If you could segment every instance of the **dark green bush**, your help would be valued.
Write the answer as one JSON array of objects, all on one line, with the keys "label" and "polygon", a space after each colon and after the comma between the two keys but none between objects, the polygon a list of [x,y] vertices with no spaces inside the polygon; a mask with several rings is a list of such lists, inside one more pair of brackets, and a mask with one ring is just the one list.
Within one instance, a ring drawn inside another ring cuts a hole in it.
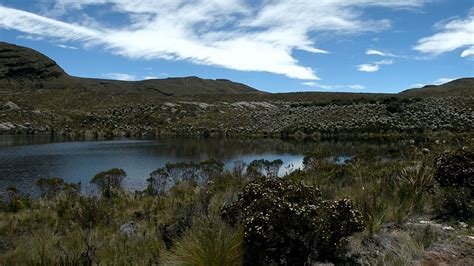
[{"label": "dark green bush", "polygon": [[469,221],[473,218],[474,212],[474,154],[472,151],[462,150],[447,152],[438,157],[435,163],[435,173],[434,177],[441,187],[440,204],[438,205],[437,212],[440,217],[446,219],[457,219],[465,221]]},{"label": "dark green bush", "polygon": [[474,216],[474,198],[472,194],[472,191],[466,188],[458,188],[446,187],[442,189],[441,202],[437,209],[437,213],[440,217],[448,220],[453,219],[464,221],[470,221]]},{"label": "dark green bush", "polygon": [[441,186],[446,187],[465,187],[474,188],[474,152],[465,150],[458,150],[444,153],[438,157],[435,163],[436,170],[434,176],[435,180],[439,182]]},{"label": "dark green bush", "polygon": [[351,202],[347,200],[333,201],[324,201],[321,197],[318,189],[311,186],[306,186],[300,182],[278,179],[258,178],[245,186],[237,201],[224,207],[222,211],[222,217],[232,224],[241,222],[244,226],[244,237],[246,244],[246,260],[250,265],[259,264],[301,265],[311,261],[335,261],[345,245],[345,239],[355,232],[363,230],[362,214],[355,210]]},{"label": "dark green bush", "polygon": [[106,171],[101,172],[95,175],[90,182],[98,186],[101,192],[101,196],[108,198],[112,197],[122,190],[122,181],[127,176],[126,172],[122,169],[117,168],[113,168]]},{"label": "dark green bush", "polygon": [[386,106],[386,110],[390,113],[399,113],[403,112],[403,106],[399,103],[391,103]]},{"label": "dark green bush", "polygon": [[22,209],[30,207],[31,203],[31,199],[26,195],[22,195],[16,188],[17,187],[9,187],[5,190],[7,195],[6,200],[1,200],[0,198],[0,210],[11,212],[15,213]]}]

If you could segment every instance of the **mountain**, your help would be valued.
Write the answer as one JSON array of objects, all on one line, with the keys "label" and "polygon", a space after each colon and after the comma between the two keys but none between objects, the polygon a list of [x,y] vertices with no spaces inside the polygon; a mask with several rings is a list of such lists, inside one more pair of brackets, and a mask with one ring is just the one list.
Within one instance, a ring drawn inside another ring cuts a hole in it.
[{"label": "mountain", "polygon": [[406,90],[400,93],[400,95],[405,96],[415,97],[438,96],[436,97],[445,96],[465,96],[474,94],[474,78],[460,78],[462,79],[457,79],[441,85],[428,85],[421,88],[417,88]]},{"label": "mountain", "polygon": [[44,55],[32,49],[3,42],[0,42],[0,90],[41,89],[76,89],[97,91],[115,93],[147,93],[155,95],[173,96],[211,94],[262,94],[264,93],[246,85],[223,79],[218,79],[214,80],[195,77],[173,78],[138,81],[124,81],[100,79],[84,78],[76,77],[68,75],[56,62]]}]

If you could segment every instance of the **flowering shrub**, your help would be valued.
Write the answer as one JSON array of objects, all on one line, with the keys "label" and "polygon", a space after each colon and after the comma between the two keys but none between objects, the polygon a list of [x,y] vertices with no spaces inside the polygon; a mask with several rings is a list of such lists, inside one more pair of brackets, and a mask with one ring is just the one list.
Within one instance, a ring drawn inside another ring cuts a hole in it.
[{"label": "flowering shrub", "polygon": [[334,260],[345,245],[345,239],[355,232],[362,231],[364,227],[361,215],[353,206],[349,200],[329,201],[322,200],[318,189],[298,182],[280,179],[274,179],[258,178],[245,186],[237,201],[224,207],[221,215],[232,224],[237,223],[242,223],[244,227],[244,237],[246,244],[246,259],[249,264],[277,264],[298,265],[317,260]]},{"label": "flowering shrub", "polygon": [[470,151],[458,150],[460,151],[447,152],[438,157],[435,163],[436,169],[434,179],[439,182],[441,186],[446,187],[467,187],[474,188],[474,152]]},{"label": "flowering shrub", "polygon": [[447,219],[454,218],[466,221],[473,219],[474,211],[474,152],[465,150],[457,150],[459,151],[448,152],[439,156],[435,163],[436,170],[434,176],[435,180],[439,182],[442,191],[441,196],[441,202],[438,207],[437,211],[440,216]]}]

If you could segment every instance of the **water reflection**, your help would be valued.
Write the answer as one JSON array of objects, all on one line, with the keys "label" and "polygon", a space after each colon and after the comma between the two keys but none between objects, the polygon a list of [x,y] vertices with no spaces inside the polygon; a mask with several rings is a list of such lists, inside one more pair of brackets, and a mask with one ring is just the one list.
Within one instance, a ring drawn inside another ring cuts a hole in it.
[{"label": "water reflection", "polygon": [[373,149],[379,151],[392,149],[400,143],[339,142],[335,141],[313,142],[287,141],[276,139],[237,139],[173,138],[141,139],[120,139],[104,141],[81,141],[54,137],[0,136],[0,191],[4,191],[9,186],[15,186],[23,191],[31,191],[35,189],[34,182],[39,177],[60,177],[69,182],[81,182],[86,192],[91,189],[89,182],[90,178],[98,172],[115,167],[123,168],[128,175],[124,183],[130,190],[140,190],[146,187],[146,180],[150,173],[163,166],[168,162],[193,161],[197,162],[212,159],[223,161],[227,169],[233,168],[235,161],[242,161],[248,164],[253,160],[264,159],[270,161],[280,159],[284,162],[279,173],[281,175],[301,167],[303,156],[306,152],[316,152],[340,162],[355,155],[359,152]]}]

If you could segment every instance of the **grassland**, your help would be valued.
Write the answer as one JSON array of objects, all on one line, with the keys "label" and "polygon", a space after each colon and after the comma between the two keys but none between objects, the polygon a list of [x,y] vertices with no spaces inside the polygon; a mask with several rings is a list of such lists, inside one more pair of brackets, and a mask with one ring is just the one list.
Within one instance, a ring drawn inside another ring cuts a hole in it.
[{"label": "grassland", "polygon": [[136,264],[184,265],[241,265],[276,264],[297,265],[305,263],[327,262],[339,264],[403,265],[439,263],[469,265],[474,262],[472,175],[473,141],[470,136],[435,139],[421,139],[400,147],[360,150],[355,157],[341,165],[327,159],[331,147],[316,150],[305,157],[303,170],[281,177],[275,176],[275,170],[282,165],[278,162],[256,161],[248,165],[237,164],[232,170],[224,170],[221,163],[214,161],[170,164],[150,174],[149,187],[143,192],[125,191],[121,185],[127,174],[116,168],[90,178],[102,192],[95,196],[79,194],[77,185],[64,183],[61,179],[40,180],[37,185],[43,197],[31,198],[12,188],[8,189],[0,208],[0,259],[4,264],[61,265]]},{"label": "grassland", "polygon": [[[310,94],[268,95],[250,96],[244,95],[222,96],[207,96],[163,97],[140,94],[112,94],[73,90],[68,91],[46,90],[44,91],[22,91],[6,94],[4,98],[4,106],[0,111],[0,131],[4,134],[45,134],[68,135],[93,137],[157,135],[168,134],[191,135],[219,135],[224,136],[251,135],[280,137],[297,136],[326,137],[347,135],[360,138],[366,135],[385,136],[407,134],[416,134],[447,131],[454,132],[472,132],[474,121],[472,109],[473,96],[460,96],[417,98],[406,98],[399,96],[360,94],[328,94],[322,93]],[[9,102],[14,103],[18,108],[11,108],[6,106]]]}]

